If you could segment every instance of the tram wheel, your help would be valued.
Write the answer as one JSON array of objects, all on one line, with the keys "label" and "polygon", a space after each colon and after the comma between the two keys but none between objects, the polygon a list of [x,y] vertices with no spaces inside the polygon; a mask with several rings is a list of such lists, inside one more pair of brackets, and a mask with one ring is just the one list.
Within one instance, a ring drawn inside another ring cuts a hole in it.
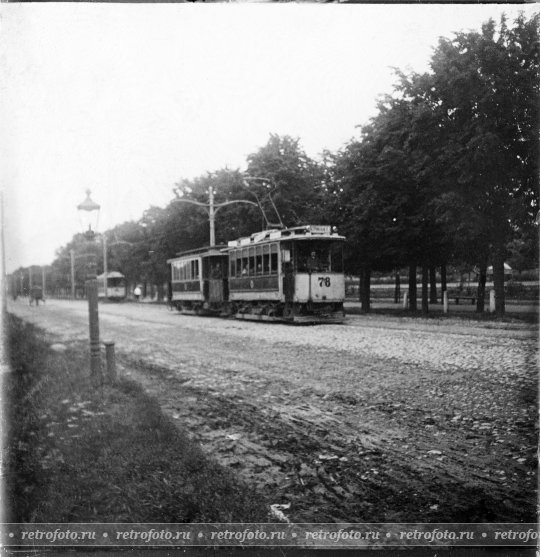
[{"label": "tram wheel", "polygon": [[292,318],[293,314],[293,310],[292,306],[285,306],[282,313],[283,317],[287,319]]}]

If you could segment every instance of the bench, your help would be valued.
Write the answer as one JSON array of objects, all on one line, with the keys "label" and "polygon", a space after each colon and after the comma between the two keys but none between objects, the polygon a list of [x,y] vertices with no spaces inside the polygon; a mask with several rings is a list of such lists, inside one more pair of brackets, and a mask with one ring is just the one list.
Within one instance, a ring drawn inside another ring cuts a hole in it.
[{"label": "bench", "polygon": [[452,296],[455,300],[456,305],[459,305],[459,301],[462,300],[467,300],[471,301],[471,304],[474,305],[476,301],[477,298],[474,296],[464,296],[458,295],[456,296]]}]

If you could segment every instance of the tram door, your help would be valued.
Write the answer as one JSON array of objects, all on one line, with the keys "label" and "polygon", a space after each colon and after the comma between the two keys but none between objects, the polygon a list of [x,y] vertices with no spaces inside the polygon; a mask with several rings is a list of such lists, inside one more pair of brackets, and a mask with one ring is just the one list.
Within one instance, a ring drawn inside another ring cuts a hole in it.
[{"label": "tram door", "polygon": [[205,299],[210,303],[220,303],[228,299],[228,294],[226,286],[227,270],[227,256],[214,256],[205,259],[207,273],[206,274],[205,287],[207,283],[207,288],[205,288]]},{"label": "tram door", "polygon": [[281,254],[283,278],[283,291],[285,302],[293,302],[294,297],[295,285],[294,274],[293,257],[292,244],[288,243],[283,245]]}]

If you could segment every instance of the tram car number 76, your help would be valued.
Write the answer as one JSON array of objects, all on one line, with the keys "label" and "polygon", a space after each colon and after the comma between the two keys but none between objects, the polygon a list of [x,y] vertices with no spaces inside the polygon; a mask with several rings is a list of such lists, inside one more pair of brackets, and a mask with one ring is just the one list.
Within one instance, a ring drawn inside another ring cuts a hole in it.
[{"label": "tram car number 76", "polygon": [[229,242],[227,246],[219,246],[186,252],[168,261],[171,267],[170,299],[173,305],[183,313],[231,316],[241,319],[303,323],[343,323],[345,316],[343,306],[345,291],[345,281],[343,269],[343,249],[344,237],[339,235],[328,226],[309,225],[282,230],[268,230]]}]

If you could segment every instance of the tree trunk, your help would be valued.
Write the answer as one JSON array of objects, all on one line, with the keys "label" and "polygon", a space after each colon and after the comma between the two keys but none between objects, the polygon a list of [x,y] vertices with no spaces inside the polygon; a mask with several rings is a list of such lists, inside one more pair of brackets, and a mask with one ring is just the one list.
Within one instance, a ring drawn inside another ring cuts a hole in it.
[{"label": "tree trunk", "polygon": [[416,268],[416,264],[411,264],[409,267],[409,310],[413,312],[417,312],[417,285]]},{"label": "tree trunk", "polygon": [[495,312],[497,316],[502,317],[505,312],[504,274],[504,249],[501,247],[494,249],[493,264],[493,275],[495,294]]},{"label": "tree trunk", "polygon": [[476,311],[479,313],[483,313],[485,308],[485,289],[487,277],[487,261],[485,260],[480,263],[479,268],[479,274],[477,292],[477,298]]},{"label": "tree trunk", "polygon": [[443,292],[447,291],[447,278],[446,265],[444,264],[442,265],[441,266],[441,292]]},{"label": "tree trunk", "polygon": [[395,303],[399,303],[400,301],[401,296],[400,291],[400,277],[399,272],[396,272],[395,279],[394,304]]},{"label": "tree trunk", "polygon": [[436,304],[438,300],[437,295],[436,269],[434,266],[430,266],[429,270],[430,286],[430,303],[432,304]]},{"label": "tree trunk", "polygon": [[365,313],[369,313],[371,308],[370,303],[370,290],[371,268],[368,266],[363,266],[361,270],[360,277],[360,294],[361,308]]},{"label": "tree trunk", "polygon": [[428,314],[429,310],[428,286],[429,270],[428,266],[424,263],[422,266],[422,314]]}]

